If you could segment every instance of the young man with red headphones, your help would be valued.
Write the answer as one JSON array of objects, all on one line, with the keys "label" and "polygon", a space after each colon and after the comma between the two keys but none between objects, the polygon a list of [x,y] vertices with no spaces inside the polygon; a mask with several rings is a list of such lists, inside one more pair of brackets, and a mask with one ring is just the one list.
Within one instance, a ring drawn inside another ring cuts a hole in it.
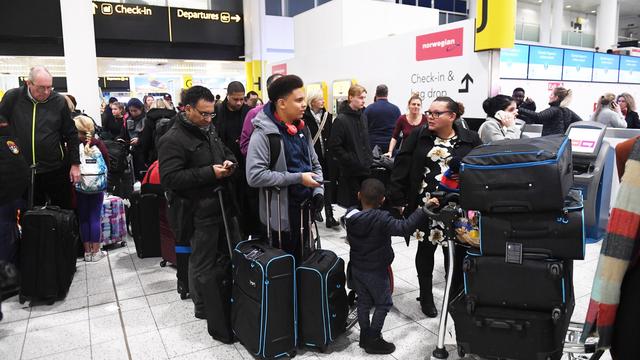
[{"label": "young man with red headphones", "polygon": [[[323,177],[322,170],[312,143],[312,138],[302,119],[306,106],[304,86],[303,81],[296,75],[286,75],[274,81],[268,89],[269,101],[252,121],[254,128],[249,144],[246,161],[246,173],[248,184],[253,187],[262,188],[278,187],[280,191],[280,201],[278,205],[278,196],[271,196],[271,220],[266,217],[266,196],[264,191],[260,191],[260,217],[263,225],[269,220],[271,227],[276,233],[282,225],[282,249],[295,256],[298,261],[302,259],[302,250],[299,246],[301,229],[300,217],[301,205],[309,200],[313,209],[322,208],[324,200],[322,183]],[[274,136],[280,139],[280,150],[277,159],[271,159],[270,138]],[[304,211],[304,225],[308,224],[309,211]],[[277,206],[280,206],[281,219],[277,219]],[[308,231],[304,231],[305,237],[308,236]],[[310,244],[306,238],[304,244]]]}]

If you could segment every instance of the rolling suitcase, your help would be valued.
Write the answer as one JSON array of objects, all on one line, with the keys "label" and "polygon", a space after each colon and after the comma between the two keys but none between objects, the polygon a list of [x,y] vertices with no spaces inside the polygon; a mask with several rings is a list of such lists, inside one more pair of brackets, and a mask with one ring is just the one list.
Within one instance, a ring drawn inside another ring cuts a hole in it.
[{"label": "rolling suitcase", "polygon": [[129,217],[131,228],[131,234],[135,243],[137,256],[141,258],[156,257],[160,257],[160,227],[159,212],[160,200],[156,194],[141,194],[137,191],[132,194],[130,201]]},{"label": "rolling suitcase", "polygon": [[532,258],[523,257],[522,264],[506,263],[504,257],[496,257],[467,255],[463,263],[463,269],[466,300],[469,312],[480,306],[501,307],[546,312],[549,317],[559,318],[568,310],[567,302],[573,299],[573,264],[571,260],[563,260]]},{"label": "rolling suitcase", "polygon": [[572,189],[566,198],[563,209],[558,211],[534,213],[514,213],[508,214],[482,213],[480,217],[480,251],[482,255],[497,256],[504,256],[508,246],[521,246],[522,252],[541,254],[555,258],[581,260],[585,257],[585,240],[583,202],[581,190]]},{"label": "rolling suitcase", "polygon": [[177,265],[176,250],[175,251],[176,240],[167,218],[167,205],[165,200],[161,199],[160,201],[159,214],[160,236],[160,248],[162,260],[159,266],[164,267],[168,263],[175,265]]},{"label": "rolling suitcase", "polygon": [[101,219],[101,243],[105,246],[116,244],[123,246],[127,246],[125,240],[127,233],[126,228],[125,209],[124,204],[122,199],[116,196],[108,196],[103,201]]},{"label": "rolling suitcase", "polygon": [[24,303],[27,298],[43,300],[50,304],[66,296],[76,270],[76,250],[79,239],[79,229],[77,220],[73,211],[51,206],[33,208],[25,213],[21,220],[22,228],[22,235],[20,257],[21,283],[20,302]]},{"label": "rolling suitcase", "polygon": [[510,309],[497,307],[477,307],[471,315],[467,311],[463,297],[459,297],[452,302],[451,315],[454,321],[458,353],[462,358],[465,354],[471,354],[490,359],[545,360],[558,360],[562,358],[564,340],[569,324],[574,305],[573,297],[568,303],[567,312],[554,322],[548,312],[542,312]]},{"label": "rolling suitcase", "polygon": [[[318,347],[321,352],[325,352],[327,346],[341,334],[345,332],[349,308],[345,284],[346,280],[344,260],[339,257],[333,252],[328,250],[317,249],[297,267],[298,315],[298,331],[299,345]],[[308,223],[309,239],[315,238],[311,232],[311,223]],[[306,209],[303,205],[301,212]]]},{"label": "rolling suitcase", "polygon": [[219,198],[223,221],[224,230],[226,241],[225,251],[220,250],[212,273],[207,275],[197,277],[196,280],[201,286],[202,292],[202,298],[207,316],[207,325],[209,334],[215,339],[227,344],[234,343],[234,336],[231,324],[231,304],[232,282],[231,259],[233,251],[231,243],[231,234],[224,204],[222,193],[222,188],[217,188]]},{"label": "rolling suitcase", "polygon": [[564,135],[551,135],[546,137],[497,141],[477,147],[463,158],[460,171],[460,204],[463,209],[485,212],[517,212],[556,211],[563,208],[565,198],[573,184],[572,156],[570,140]]},{"label": "rolling suitcase", "polygon": [[[293,357],[296,353],[297,336],[296,269],[294,256],[257,240],[246,240],[237,244],[234,250],[232,260],[233,281],[232,296],[231,324],[236,337],[254,356],[265,359],[287,356]],[[270,223],[270,193],[267,189],[267,232],[270,245],[272,241]],[[278,210],[280,202],[278,190]]]}]

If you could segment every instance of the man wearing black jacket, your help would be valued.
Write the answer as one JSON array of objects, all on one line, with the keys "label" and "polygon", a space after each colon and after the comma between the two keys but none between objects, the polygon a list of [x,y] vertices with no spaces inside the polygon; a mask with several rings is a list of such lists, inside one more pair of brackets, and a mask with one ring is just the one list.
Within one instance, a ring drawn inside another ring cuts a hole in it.
[{"label": "man wearing black jacket", "polygon": [[[172,127],[159,141],[158,156],[162,187],[169,191],[169,217],[178,242],[191,244],[192,253],[189,258],[189,291],[195,306],[195,317],[206,318],[203,300],[203,285],[213,273],[219,249],[226,249],[222,219],[222,210],[215,189],[221,186],[226,190],[228,183],[227,179],[235,170],[236,159],[231,152],[221,141],[211,124],[215,98],[207,88],[195,86],[188,89],[184,96],[185,111],[178,114]],[[232,195],[227,191],[222,191],[226,206],[225,210],[229,217],[234,213]]]},{"label": "man wearing black jacket", "polygon": [[29,77],[25,84],[19,88],[12,89],[7,92],[0,103],[0,114],[8,119],[13,132],[20,143],[23,155],[28,163],[35,166],[36,173],[34,181],[34,204],[43,204],[47,202],[67,209],[71,209],[71,191],[70,182],[75,183],[80,181],[79,141],[76,128],[64,97],[53,90],[52,83],[52,76],[44,66],[36,66],[30,69]]},{"label": "man wearing black jacket", "polygon": [[245,89],[241,82],[236,81],[228,83],[227,90],[227,97],[216,108],[216,115],[213,123],[220,138],[223,144],[232,151],[236,159],[238,159],[238,170],[233,181],[234,192],[240,209],[240,225],[245,236],[259,234],[258,209],[254,207],[250,206],[248,195],[251,191],[248,186],[244,175],[246,166],[244,157],[240,150],[240,139],[244,118],[251,108],[244,103]]},{"label": "man wearing black jacket", "polygon": [[364,105],[366,98],[366,90],[361,86],[356,84],[351,86],[348,92],[348,99],[340,105],[337,116],[332,126],[332,131],[329,141],[329,149],[332,155],[338,160],[340,173],[338,183],[338,204],[347,208],[358,204],[357,193],[361,183],[370,173],[370,169],[373,159],[370,144],[366,118],[363,112]]}]

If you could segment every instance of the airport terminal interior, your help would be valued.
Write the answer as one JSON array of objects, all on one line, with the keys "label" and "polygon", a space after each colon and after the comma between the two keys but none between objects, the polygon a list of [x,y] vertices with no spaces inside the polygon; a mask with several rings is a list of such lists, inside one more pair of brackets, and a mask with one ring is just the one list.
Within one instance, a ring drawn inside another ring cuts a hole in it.
[{"label": "airport terminal interior", "polygon": [[0,248],[0,359],[355,359],[638,360],[640,356],[640,233],[640,122],[636,101],[640,101],[640,1],[630,0],[20,0],[0,4]]}]

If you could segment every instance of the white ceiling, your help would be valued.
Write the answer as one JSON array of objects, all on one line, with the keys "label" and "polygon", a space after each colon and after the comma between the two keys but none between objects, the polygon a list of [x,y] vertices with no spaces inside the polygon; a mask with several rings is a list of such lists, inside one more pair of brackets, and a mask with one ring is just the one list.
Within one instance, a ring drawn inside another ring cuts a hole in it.
[{"label": "white ceiling", "polygon": [[[153,75],[158,76],[184,75],[186,74],[202,76],[237,76],[239,72],[244,75],[245,67],[244,62],[238,61],[181,60],[167,59],[109,58],[98,58],[98,76],[107,76]],[[35,65],[45,65],[54,76],[65,76],[65,63],[63,57],[12,56],[0,56],[0,75],[27,75],[30,68]]]},{"label": "white ceiling", "polygon": [[[587,13],[591,13],[597,10],[597,8],[600,4],[600,0],[564,0],[565,8],[575,11]],[[620,17],[635,16],[640,16],[640,0],[618,0],[620,4]],[[519,0],[524,2],[537,4],[541,2],[541,0]]]}]

